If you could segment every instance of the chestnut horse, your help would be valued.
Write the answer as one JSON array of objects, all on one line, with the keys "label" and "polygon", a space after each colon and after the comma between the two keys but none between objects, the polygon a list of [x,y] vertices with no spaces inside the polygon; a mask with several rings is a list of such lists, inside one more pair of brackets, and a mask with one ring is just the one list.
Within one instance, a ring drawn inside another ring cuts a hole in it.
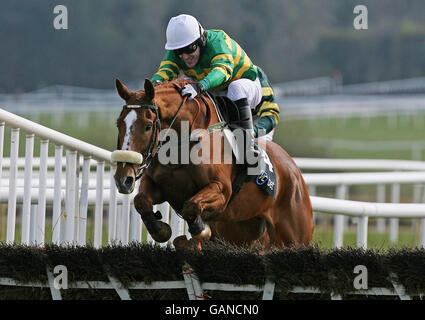
[{"label": "chestnut horse", "polygon": [[[275,142],[267,142],[266,151],[274,167],[277,188],[275,199],[252,182],[245,182],[237,195],[230,201],[232,193],[232,184],[236,176],[236,163],[214,163],[162,164],[158,159],[158,150],[161,146],[160,142],[159,131],[174,129],[180,137],[182,121],[188,121],[191,132],[196,129],[205,129],[219,120],[212,101],[208,96],[199,101],[193,100],[188,101],[180,95],[178,88],[184,85],[181,79],[154,86],[149,79],[145,80],[144,91],[132,91],[116,79],[115,83],[118,94],[126,103],[117,121],[117,126],[119,131],[117,148],[112,157],[117,164],[114,177],[119,193],[132,193],[137,177],[141,179],[138,193],[134,199],[135,206],[152,238],[159,242],[167,242],[171,236],[171,228],[153,212],[153,205],[167,201],[178,214],[187,221],[193,240],[199,247],[200,241],[213,237],[218,237],[237,245],[258,243],[266,250],[272,246],[283,247],[307,245],[311,242],[313,230],[312,210],[307,188],[299,169],[291,157]],[[207,134],[200,139],[215,139],[213,134]],[[224,142],[223,130],[217,133]]]}]

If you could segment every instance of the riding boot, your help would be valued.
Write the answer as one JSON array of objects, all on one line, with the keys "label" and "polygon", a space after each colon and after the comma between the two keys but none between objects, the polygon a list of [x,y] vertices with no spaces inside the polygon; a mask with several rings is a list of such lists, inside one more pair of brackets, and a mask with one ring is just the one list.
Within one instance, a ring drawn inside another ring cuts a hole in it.
[{"label": "riding boot", "polygon": [[250,106],[246,98],[242,98],[234,102],[238,108],[240,117],[240,126],[243,131],[244,135],[244,148],[239,148],[239,150],[243,150],[245,151],[243,156],[244,162],[249,168],[258,167],[260,163],[260,168],[258,174],[261,172],[262,165],[261,164],[265,161],[262,161],[262,154],[255,143],[255,139],[254,135],[252,115]]}]

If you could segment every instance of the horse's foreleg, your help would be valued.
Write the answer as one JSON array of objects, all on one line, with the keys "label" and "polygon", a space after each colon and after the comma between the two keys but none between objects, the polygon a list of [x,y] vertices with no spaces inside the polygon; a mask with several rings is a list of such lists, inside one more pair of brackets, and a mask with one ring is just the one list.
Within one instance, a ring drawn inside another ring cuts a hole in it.
[{"label": "horse's foreleg", "polygon": [[221,212],[224,211],[226,203],[226,197],[222,183],[217,181],[209,184],[194,196],[185,202],[183,206],[182,215],[188,224],[189,230],[193,237],[208,238],[211,236],[211,232],[208,226],[203,223],[203,220],[207,220],[208,218],[212,217]]},{"label": "horse's foreleg", "polygon": [[147,178],[142,180],[140,185],[139,192],[134,199],[134,204],[136,209],[141,216],[142,220],[146,227],[149,233],[155,241],[160,242],[165,242],[169,240],[172,232],[170,227],[168,224],[158,220],[153,211],[153,204],[164,202],[161,199],[159,190],[155,188],[152,182],[149,182]]}]

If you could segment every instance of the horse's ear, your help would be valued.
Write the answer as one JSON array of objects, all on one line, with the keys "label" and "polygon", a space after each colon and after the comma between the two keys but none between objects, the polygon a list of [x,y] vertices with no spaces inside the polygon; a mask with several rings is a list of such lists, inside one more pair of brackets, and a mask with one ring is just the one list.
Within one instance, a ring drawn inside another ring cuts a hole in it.
[{"label": "horse's ear", "polygon": [[155,93],[153,85],[150,79],[145,79],[144,87],[145,95],[149,100],[153,100]]},{"label": "horse's ear", "polygon": [[133,93],[133,91],[132,91],[128,88],[118,79],[116,79],[115,82],[116,89],[119,95],[123,100],[127,101]]}]

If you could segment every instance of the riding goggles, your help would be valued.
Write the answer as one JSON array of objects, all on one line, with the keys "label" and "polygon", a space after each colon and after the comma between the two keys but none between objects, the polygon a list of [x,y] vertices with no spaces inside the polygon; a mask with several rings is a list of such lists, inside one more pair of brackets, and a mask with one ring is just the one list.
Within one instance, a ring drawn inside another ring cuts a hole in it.
[{"label": "riding goggles", "polygon": [[184,53],[189,54],[191,54],[196,51],[199,46],[200,48],[200,38],[189,45],[185,47],[178,49],[173,50],[176,55],[179,56],[180,56]]}]

